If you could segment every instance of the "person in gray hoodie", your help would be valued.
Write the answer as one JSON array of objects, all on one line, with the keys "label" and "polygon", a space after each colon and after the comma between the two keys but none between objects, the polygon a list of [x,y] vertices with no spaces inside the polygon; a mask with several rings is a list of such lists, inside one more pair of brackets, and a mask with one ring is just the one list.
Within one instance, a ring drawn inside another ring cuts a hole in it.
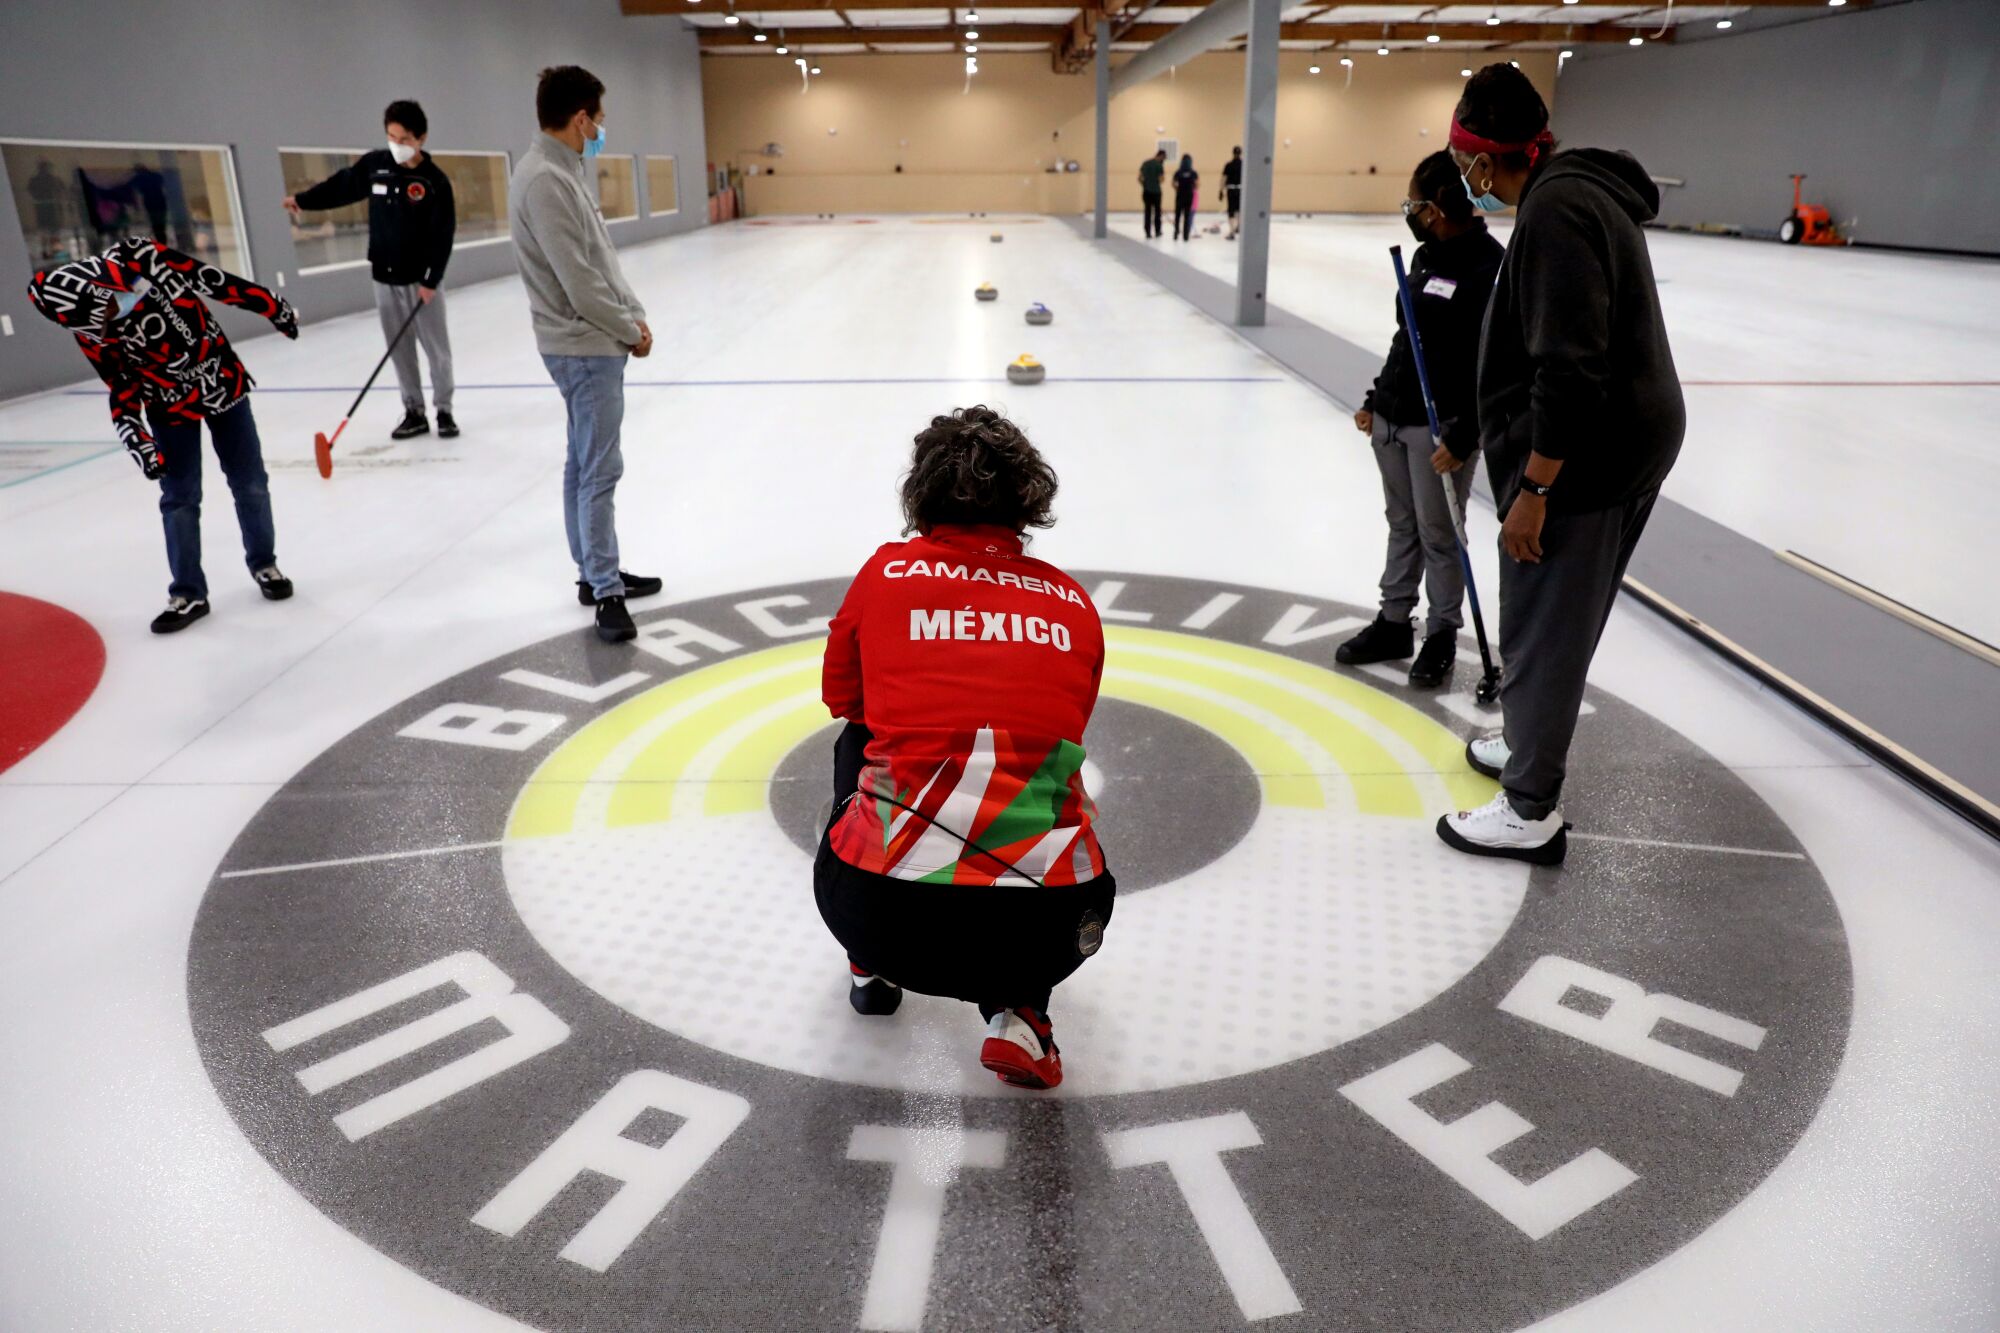
[{"label": "person in gray hoodie", "polygon": [[662,580],[621,571],[614,519],[614,491],[623,470],[620,437],[624,407],[624,372],[628,355],[646,357],[654,345],[643,305],[624,278],[584,165],[605,146],[604,84],[579,66],[543,69],[535,100],[541,131],[515,169],[509,191],[510,224],[538,348],[567,408],[568,448],[564,477],[565,525],[581,604],[595,606],[596,633],[608,643],[637,637],[625,599],[659,593]]},{"label": "person in gray hoodie", "polygon": [[1480,344],[1477,395],[1480,439],[1502,524],[1500,578],[1503,732],[1469,742],[1467,761],[1504,787],[1488,806],[1439,820],[1439,837],[1468,853],[1556,865],[1567,851],[1560,799],[1589,667],[1631,557],[1683,441],[1686,416],[1642,225],[1656,216],[1658,188],[1630,154],[1591,148],[1556,152],[1543,99],[1520,70],[1503,62],[1482,68],[1468,81],[1454,115],[1448,144],[1476,209],[1489,213],[1511,204],[1520,210],[1485,315]]}]

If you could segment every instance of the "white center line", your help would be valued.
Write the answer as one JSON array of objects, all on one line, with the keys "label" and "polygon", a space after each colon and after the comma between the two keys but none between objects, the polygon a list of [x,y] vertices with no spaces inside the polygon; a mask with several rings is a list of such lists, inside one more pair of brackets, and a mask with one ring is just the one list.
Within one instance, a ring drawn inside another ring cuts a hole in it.
[{"label": "white center line", "polygon": [[503,845],[503,839],[431,848],[254,868],[223,872],[217,878],[232,878],[276,874],[365,863],[442,855],[460,852],[496,848]]},{"label": "white center line", "polygon": [[1804,853],[1724,846],[1586,833],[1572,831],[1568,834],[1571,839],[1657,847],[1782,859],[1806,860]]}]

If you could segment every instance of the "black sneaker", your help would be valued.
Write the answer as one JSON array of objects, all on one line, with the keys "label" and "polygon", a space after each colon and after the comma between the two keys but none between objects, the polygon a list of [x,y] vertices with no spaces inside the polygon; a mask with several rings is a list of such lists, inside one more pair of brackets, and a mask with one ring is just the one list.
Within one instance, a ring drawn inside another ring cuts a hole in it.
[{"label": "black sneaker", "polygon": [[156,634],[168,634],[178,632],[209,614],[209,604],[202,598],[192,599],[180,596],[171,596],[166,608],[151,621],[150,630]]},{"label": "black sneaker", "polygon": [[453,438],[458,436],[460,431],[451,413],[439,409],[437,416],[437,433],[440,438]]},{"label": "black sneaker", "polygon": [[1408,681],[1414,687],[1433,688],[1441,684],[1452,670],[1456,660],[1456,632],[1448,630],[1429,635],[1409,670]]},{"label": "black sneaker", "polygon": [[637,629],[625,606],[625,600],[621,595],[600,599],[596,604],[596,632],[599,638],[606,642],[620,642],[632,640],[637,637]]},{"label": "black sneaker", "polygon": [[1408,622],[1391,622],[1378,615],[1377,619],[1352,638],[1339,646],[1336,651],[1336,662],[1349,665],[1361,665],[1409,657],[1414,650],[1414,630]]},{"label": "black sneaker", "polygon": [[283,575],[276,565],[271,565],[254,572],[253,576],[264,598],[268,600],[277,601],[290,598],[294,591],[292,581]]},{"label": "black sneaker", "polygon": [[[663,581],[658,577],[640,576],[620,570],[620,578],[625,588],[624,596],[628,598],[645,597],[658,594],[663,588]],[[587,606],[595,604],[596,599],[589,584],[579,579],[576,584],[579,604]]]},{"label": "black sneaker", "polygon": [[894,1014],[900,1006],[902,995],[901,988],[850,963],[850,1003],[856,1012],[868,1016],[886,1016]]},{"label": "black sneaker", "polygon": [[431,428],[427,416],[419,409],[407,409],[404,417],[399,425],[392,430],[391,435],[392,439],[401,440],[428,433]]}]

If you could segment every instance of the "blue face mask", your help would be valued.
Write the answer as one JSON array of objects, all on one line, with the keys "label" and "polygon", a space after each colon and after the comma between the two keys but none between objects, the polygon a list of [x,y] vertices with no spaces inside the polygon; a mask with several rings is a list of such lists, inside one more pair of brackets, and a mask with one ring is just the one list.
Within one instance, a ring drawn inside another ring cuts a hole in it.
[{"label": "blue face mask", "polygon": [[1479,194],[1475,193],[1467,177],[1462,174],[1461,181],[1467,196],[1477,211],[1484,213],[1496,213],[1503,210],[1507,205],[1494,193]]},{"label": "blue face mask", "polygon": [[116,317],[121,319],[129,316],[150,288],[150,284],[141,279],[132,291],[116,291],[112,293],[116,308]]},{"label": "blue face mask", "polygon": [[606,127],[602,124],[597,124],[595,137],[586,139],[582,155],[587,158],[595,158],[602,153],[606,144],[607,134]]}]

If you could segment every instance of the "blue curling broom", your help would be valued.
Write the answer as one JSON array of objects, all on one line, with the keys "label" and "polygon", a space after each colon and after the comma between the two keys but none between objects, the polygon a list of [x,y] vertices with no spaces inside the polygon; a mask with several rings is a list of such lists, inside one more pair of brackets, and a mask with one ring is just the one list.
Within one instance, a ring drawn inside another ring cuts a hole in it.
[{"label": "blue curling broom", "polygon": [[[1440,479],[1457,541],[1458,552],[1471,610],[1483,672],[1475,691],[1475,700],[1482,704],[1490,704],[1497,700],[1500,685],[1500,671],[1492,660],[1470,558],[1463,511],[1449,475],[1441,475]],[[1402,257],[1401,246],[1390,246],[1401,308],[1426,412],[1429,430],[1434,447],[1442,447],[1442,431],[1430,384],[1418,326],[1416,311]]]}]

